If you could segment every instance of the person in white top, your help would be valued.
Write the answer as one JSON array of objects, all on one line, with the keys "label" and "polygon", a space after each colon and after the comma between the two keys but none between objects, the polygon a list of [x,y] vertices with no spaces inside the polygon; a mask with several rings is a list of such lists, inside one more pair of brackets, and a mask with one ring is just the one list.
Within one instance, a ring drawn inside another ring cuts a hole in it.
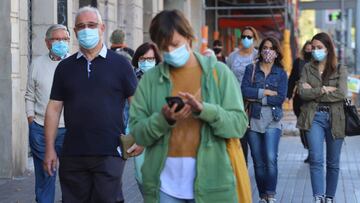
[{"label": "person in white top", "polygon": [[[43,168],[43,163],[45,152],[44,121],[46,108],[49,100],[55,69],[61,60],[68,56],[69,34],[68,30],[64,25],[54,24],[49,27],[45,36],[45,42],[49,52],[34,59],[28,72],[28,76],[27,87],[25,95],[26,113],[29,126],[29,141],[34,164],[35,174],[35,188],[36,202],[42,203],[43,202],[54,202],[55,196],[55,184],[56,176],[51,176],[47,175]],[[55,146],[56,149],[60,154],[65,133],[64,122],[63,116],[61,115]]]}]

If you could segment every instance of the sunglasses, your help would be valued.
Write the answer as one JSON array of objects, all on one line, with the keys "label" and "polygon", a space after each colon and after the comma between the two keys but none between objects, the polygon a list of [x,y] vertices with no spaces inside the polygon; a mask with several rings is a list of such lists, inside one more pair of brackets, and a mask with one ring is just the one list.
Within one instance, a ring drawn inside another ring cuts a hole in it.
[{"label": "sunglasses", "polygon": [[253,36],[246,35],[242,35],[241,38],[241,39],[245,39],[245,38],[249,39],[249,40],[253,38]]}]

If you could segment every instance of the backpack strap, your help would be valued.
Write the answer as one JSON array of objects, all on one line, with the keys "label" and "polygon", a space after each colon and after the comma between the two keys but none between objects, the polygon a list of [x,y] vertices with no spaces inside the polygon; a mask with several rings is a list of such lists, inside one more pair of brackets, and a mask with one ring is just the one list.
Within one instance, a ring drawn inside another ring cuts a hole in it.
[{"label": "backpack strap", "polygon": [[252,69],[251,82],[251,86],[254,82],[255,74],[256,64],[254,61],[252,65],[253,66]]}]

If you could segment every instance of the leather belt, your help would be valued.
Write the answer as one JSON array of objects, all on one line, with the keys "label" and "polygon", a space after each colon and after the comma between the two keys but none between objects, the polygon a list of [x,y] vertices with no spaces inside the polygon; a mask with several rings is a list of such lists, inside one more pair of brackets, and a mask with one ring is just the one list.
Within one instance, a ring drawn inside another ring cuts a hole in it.
[{"label": "leather belt", "polygon": [[321,112],[330,112],[330,106],[326,106],[320,105],[318,107],[317,105],[316,111]]}]

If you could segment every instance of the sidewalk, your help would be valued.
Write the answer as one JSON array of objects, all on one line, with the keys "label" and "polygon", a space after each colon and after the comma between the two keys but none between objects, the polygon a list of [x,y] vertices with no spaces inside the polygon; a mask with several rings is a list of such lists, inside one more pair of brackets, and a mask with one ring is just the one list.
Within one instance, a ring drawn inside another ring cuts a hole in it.
[{"label": "sidewalk", "polygon": [[[277,201],[283,203],[312,203],[312,194],[309,171],[309,166],[303,162],[307,155],[306,150],[302,147],[299,136],[293,136],[298,134],[294,127],[296,120],[288,111],[285,116],[283,125],[284,129],[283,132],[284,136],[281,138],[278,163],[279,167],[279,171],[277,191]],[[337,203],[360,203],[360,136],[346,138],[342,149],[341,162],[341,168],[338,186],[336,196]],[[0,179],[0,203],[29,203],[34,202],[34,176],[32,171],[28,171],[24,176],[15,178],[11,180],[4,180]],[[126,164],[123,177],[123,187],[126,203],[142,203],[143,201],[139,192],[134,176],[134,170],[133,161],[131,158]],[[258,195],[255,183],[252,161],[249,156],[249,173],[251,177],[254,203],[258,201]],[[56,203],[61,202],[59,183],[57,183],[57,188]]]}]

